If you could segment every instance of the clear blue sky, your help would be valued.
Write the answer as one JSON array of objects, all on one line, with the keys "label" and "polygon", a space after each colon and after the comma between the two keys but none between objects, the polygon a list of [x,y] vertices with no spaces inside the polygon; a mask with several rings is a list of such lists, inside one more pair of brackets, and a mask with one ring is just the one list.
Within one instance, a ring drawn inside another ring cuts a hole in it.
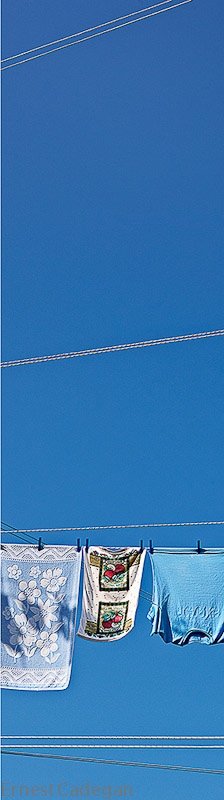
[{"label": "clear blue sky", "polygon": [[[222,0],[196,0],[192,4],[77,47],[70,48],[3,73],[3,360],[67,351],[223,328],[223,108],[223,35],[224,9]],[[223,338],[3,370],[3,519],[15,527],[29,528],[145,522],[223,519]],[[140,599],[135,630],[124,639],[107,647],[77,639],[70,685],[66,692],[3,692],[3,732],[19,734],[223,734],[223,647],[190,646],[182,649],[150,637],[150,624],[146,619],[148,604]],[[148,798],[170,800],[181,794],[182,800],[223,800],[223,777],[44,761],[4,756],[3,779],[13,784],[46,785],[67,781],[68,785],[133,786],[133,800]],[[142,7],[140,2],[76,0],[4,1],[3,6],[3,58]],[[117,755],[123,759],[224,768],[223,752],[121,752]],[[222,528],[155,530],[155,545],[194,546],[199,534],[204,546],[223,546]],[[140,543],[138,532],[128,531],[91,536],[91,544],[128,545]],[[45,541],[76,542],[76,536],[48,534]],[[151,591],[149,559],[144,568],[143,587]]]}]

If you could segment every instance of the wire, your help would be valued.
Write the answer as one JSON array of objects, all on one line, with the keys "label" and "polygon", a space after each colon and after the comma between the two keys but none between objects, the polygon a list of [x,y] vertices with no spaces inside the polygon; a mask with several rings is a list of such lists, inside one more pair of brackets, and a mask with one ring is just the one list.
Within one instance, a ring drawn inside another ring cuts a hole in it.
[{"label": "wire", "polygon": [[53,45],[67,40],[83,34],[88,33],[103,27],[107,25],[115,23],[133,16],[138,15],[144,12],[158,7],[166,4],[172,2],[172,0],[163,0],[163,2],[135,11],[123,16],[106,22],[95,26],[90,28],[56,40],[47,43],[29,50],[17,54],[6,58],[1,60],[0,63],[4,63],[10,60],[15,59],[28,54],[44,48],[49,47]]},{"label": "wire", "polygon": [[139,596],[141,597],[139,598],[146,600],[148,602],[152,602],[152,601],[148,599],[150,598],[145,597],[141,594],[141,590]]},{"label": "wire", "polygon": [[[139,595],[141,599],[143,599],[152,605],[153,604],[153,605],[157,605],[159,604],[153,603],[153,601],[150,599],[152,598],[146,597],[142,594],[141,595],[141,591],[140,590],[140,595]],[[157,606],[159,607],[161,606]]]},{"label": "wire", "polygon": [[149,603],[151,604],[149,605],[155,605],[156,607],[161,609],[161,606],[154,601],[152,599],[153,595],[149,594],[147,596],[147,593],[142,593],[142,591],[141,589],[139,595],[141,599],[143,599]]},{"label": "wire", "polygon": [[136,736],[130,735],[126,736],[122,735],[121,736],[115,735],[107,736],[109,735],[64,735],[60,736],[58,735],[52,736],[44,735],[42,736],[38,735],[36,736],[32,735],[30,736],[26,735],[22,736],[18,735],[2,735],[1,738],[4,739],[10,739],[49,740],[56,740],[60,739],[69,740],[77,739],[94,740],[207,740],[223,740],[224,736],[186,736],[154,735],[156,736],[148,735],[144,735]]},{"label": "wire", "polygon": [[2,524],[6,526],[4,527],[10,528],[15,531],[16,531],[18,530],[14,527],[8,524],[3,521],[2,520],[0,524],[2,525]]},{"label": "wire", "polygon": [[[199,522],[194,522],[152,523],[138,524],[94,526],[78,527],[45,528],[31,529],[21,529],[16,532],[21,533],[33,533],[56,532],[74,532],[72,531],[80,532],[100,530],[109,530],[132,529],[153,528],[174,527],[203,526],[224,525],[224,521],[203,521]],[[7,532],[1,530],[0,533]]]},{"label": "wire", "polygon": [[92,763],[113,765],[124,766],[129,766],[147,768],[184,771],[201,773],[212,774],[217,774],[224,775],[224,770],[215,770],[204,768],[200,768],[185,766],[164,765],[158,764],[151,764],[134,762],[120,761],[115,761],[103,759],[98,759],[81,757],[77,757],[54,755],[50,754],[28,753],[23,752],[19,753],[12,751],[6,751],[6,750],[2,752],[5,754],[19,756],[45,758],[65,760],[69,761],[78,762]]},{"label": "wire", "polygon": [[39,363],[49,361],[80,357],[85,356],[98,355],[100,354],[147,347],[172,343],[181,342],[207,338],[224,335],[224,329],[214,331],[202,332],[180,336],[156,339],[140,342],[130,343],[79,351],[35,357],[17,360],[13,360],[6,362],[2,362],[0,366],[3,368],[12,366],[16,366]]},{"label": "wire", "polygon": [[[16,534],[20,533],[17,529],[12,526],[10,526],[2,521],[0,522],[1,526],[2,524],[12,529],[10,530],[1,530],[0,533],[6,533],[10,534],[16,538],[17,538],[25,542],[30,543],[29,541],[30,539],[36,542],[38,542],[38,540],[36,537],[30,536],[29,537],[27,540]],[[16,531],[16,533],[13,532]],[[43,544],[45,544],[44,541]]]},{"label": "wire", "polygon": [[[0,533],[7,533],[22,541],[26,542],[27,544],[31,543],[30,540],[31,538],[32,540],[33,541],[38,542],[38,539],[35,538],[31,536],[30,537],[29,539],[25,539],[19,535],[15,534],[13,531],[1,530]],[[45,544],[44,541],[43,544]]]},{"label": "wire", "polygon": [[[27,744],[29,745],[21,744],[13,744],[12,747],[19,749],[24,746],[27,749],[35,748],[44,749],[93,749],[151,749],[164,749],[187,750],[185,749],[203,750],[224,749],[224,745],[193,745],[189,744],[185,745],[161,744],[143,744],[139,745],[133,744],[95,744]],[[2,748],[6,748],[11,745],[6,744],[2,744]]]},{"label": "wire", "polygon": [[35,59],[40,58],[47,55],[62,49],[73,46],[93,38],[101,36],[113,31],[141,21],[145,19],[171,10],[183,5],[187,4],[193,0],[183,0],[179,3],[162,10],[145,15],[140,18],[127,22],[111,28],[105,31],[101,31],[92,35],[76,41],[76,42],[69,43],[37,55],[31,57],[7,66],[1,68],[1,71],[11,68]]},{"label": "wire", "polygon": [[[25,539],[19,535],[16,534],[11,531],[6,531],[2,530],[1,533],[9,533],[13,536],[21,541],[25,542],[27,544],[32,543],[28,540],[30,539]],[[34,541],[39,541],[35,539]],[[31,537],[32,539],[34,538],[32,537]]]}]

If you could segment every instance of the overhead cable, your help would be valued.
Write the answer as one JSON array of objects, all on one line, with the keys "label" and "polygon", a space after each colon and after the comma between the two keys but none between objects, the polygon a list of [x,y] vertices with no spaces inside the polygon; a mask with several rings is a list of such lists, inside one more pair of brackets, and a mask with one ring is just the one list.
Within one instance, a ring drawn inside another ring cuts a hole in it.
[{"label": "overhead cable", "polygon": [[[18,539],[27,543],[28,544],[32,542],[30,540],[37,542],[38,542],[38,539],[34,537],[30,536],[29,539],[25,539],[19,535],[10,530],[4,530],[4,529],[0,531],[0,533],[5,533],[9,534]],[[43,544],[45,544],[44,541]]]},{"label": "overhead cable", "polygon": [[120,24],[116,26],[103,31],[100,31],[89,36],[79,39],[74,42],[68,43],[52,49],[43,53],[38,54],[14,63],[15,64],[10,64],[1,68],[1,72],[2,71],[12,68],[29,61],[34,60],[55,52],[78,44],[83,42],[109,33],[113,31],[127,26],[141,21],[150,17],[170,11],[183,5],[187,4],[193,0],[183,0],[180,2],[167,8],[148,14],[136,19]]},{"label": "overhead cable", "polygon": [[[2,530],[0,533],[9,533],[13,536],[21,541],[25,542],[27,544],[31,543],[29,539],[25,539],[19,535],[18,535],[11,531]],[[33,541],[38,542],[38,540],[33,537],[30,537]]]},{"label": "overhead cable", "polygon": [[33,48],[29,50],[13,55],[1,60],[0,63],[4,63],[23,56],[37,51],[44,48],[53,46],[55,44],[66,41],[75,37],[80,36],[111,24],[121,21],[130,17],[138,15],[150,10],[158,7],[172,2],[172,0],[163,0],[163,1],[136,11],[130,13],[95,26],[72,34]]},{"label": "overhead cable", "polygon": [[123,344],[85,350],[49,355],[7,361],[0,364],[1,368],[40,363],[50,361],[87,356],[96,355],[119,351],[143,348],[153,346],[194,340],[215,337],[224,335],[224,329],[219,329],[221,330],[210,331],[164,338],[150,340],[146,341]]},{"label": "overhead cable", "polygon": [[141,589],[140,590],[140,594],[139,596],[143,599],[152,604],[152,599],[153,595],[148,593]]},{"label": "overhead cable", "polygon": [[[164,749],[187,750],[191,749],[198,750],[211,750],[224,749],[224,745],[197,745],[186,744],[182,745],[176,744],[111,744],[46,744],[38,744],[13,744],[11,747],[19,749],[23,748],[30,749],[36,748],[41,749],[113,749]],[[9,744],[1,744],[3,749],[11,746]]]},{"label": "overhead cable", "polygon": [[[27,539],[25,539],[19,535],[18,534],[18,530],[12,526],[11,526],[6,523],[2,521],[1,521],[0,525],[6,525],[4,526],[10,529],[10,530],[1,529],[0,533],[6,533],[11,535],[25,542],[29,543],[29,540],[31,540],[37,542],[39,541],[38,538],[34,537],[29,535],[29,538]],[[44,541],[43,544],[45,544]]]},{"label": "overhead cable", "polygon": [[155,769],[175,770],[180,771],[210,774],[224,775],[224,770],[216,770],[204,768],[200,768],[184,766],[153,764],[123,761],[118,761],[80,757],[65,756],[49,754],[29,753],[3,750],[3,754],[19,756],[43,758],[48,759],[66,760],[66,761],[90,763],[113,765],[144,768]]},{"label": "overhead cable", "polygon": [[144,592],[140,589],[139,597],[142,599],[143,599],[151,605],[155,605],[157,608],[161,608],[159,604],[152,600],[153,595],[148,595],[148,594]]},{"label": "overhead cable", "polygon": [[8,524],[3,521],[2,520],[0,524],[3,525],[8,528],[14,531],[18,531],[17,530],[15,527]]},{"label": "overhead cable", "polygon": [[67,740],[76,740],[80,739],[91,740],[207,740],[223,740],[224,736],[194,736],[164,735],[166,736],[158,735],[140,735],[135,736],[131,735],[124,736],[114,735],[109,736],[107,735],[59,735],[50,736],[46,735],[40,736],[42,735],[23,735],[25,736],[17,735],[2,735],[1,738],[9,740],[13,739],[46,740],[56,740],[60,739]]},{"label": "overhead cable", "polygon": [[[69,527],[26,529],[18,529],[17,533],[27,534],[26,533],[63,532],[76,532],[113,530],[128,529],[157,528],[199,526],[215,526],[224,525],[224,521],[203,521],[197,522],[193,521],[191,522],[175,522],[153,523],[145,523],[117,525],[88,526],[82,527]],[[8,533],[7,531],[1,530],[0,533]]]}]

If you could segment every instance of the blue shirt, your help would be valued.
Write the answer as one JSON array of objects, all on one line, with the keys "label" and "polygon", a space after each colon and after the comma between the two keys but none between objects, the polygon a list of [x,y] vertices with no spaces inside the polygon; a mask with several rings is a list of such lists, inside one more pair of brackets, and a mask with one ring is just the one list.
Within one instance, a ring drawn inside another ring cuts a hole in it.
[{"label": "blue shirt", "polygon": [[153,605],[147,617],[152,621],[152,635],[158,633],[166,643],[171,642],[182,646],[195,641],[207,644],[214,644],[224,642],[224,550],[209,550],[203,553],[174,550],[169,552],[155,552],[150,556],[153,574]]}]

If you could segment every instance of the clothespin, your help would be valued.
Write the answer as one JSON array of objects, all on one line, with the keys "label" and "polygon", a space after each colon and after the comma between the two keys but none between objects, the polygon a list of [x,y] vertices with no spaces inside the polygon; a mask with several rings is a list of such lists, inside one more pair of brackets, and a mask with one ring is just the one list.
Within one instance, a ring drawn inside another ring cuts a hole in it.
[{"label": "clothespin", "polygon": [[140,545],[140,553],[142,553],[143,552],[144,544],[143,540],[141,540]]},{"label": "clothespin", "polygon": [[201,552],[201,544],[199,539],[197,542],[197,551],[199,555]]},{"label": "clothespin", "polygon": [[86,547],[85,548],[86,552],[88,552],[89,542],[88,538],[87,540],[86,538]]},{"label": "clothespin", "polygon": [[38,551],[41,551],[43,548],[42,540],[40,536],[39,538],[38,545]]},{"label": "clothespin", "polygon": [[80,539],[79,537],[77,540],[77,552],[80,552],[81,548]]},{"label": "clothespin", "polygon": [[149,550],[152,555],[153,553],[153,543],[151,539],[150,538],[149,546]]}]

